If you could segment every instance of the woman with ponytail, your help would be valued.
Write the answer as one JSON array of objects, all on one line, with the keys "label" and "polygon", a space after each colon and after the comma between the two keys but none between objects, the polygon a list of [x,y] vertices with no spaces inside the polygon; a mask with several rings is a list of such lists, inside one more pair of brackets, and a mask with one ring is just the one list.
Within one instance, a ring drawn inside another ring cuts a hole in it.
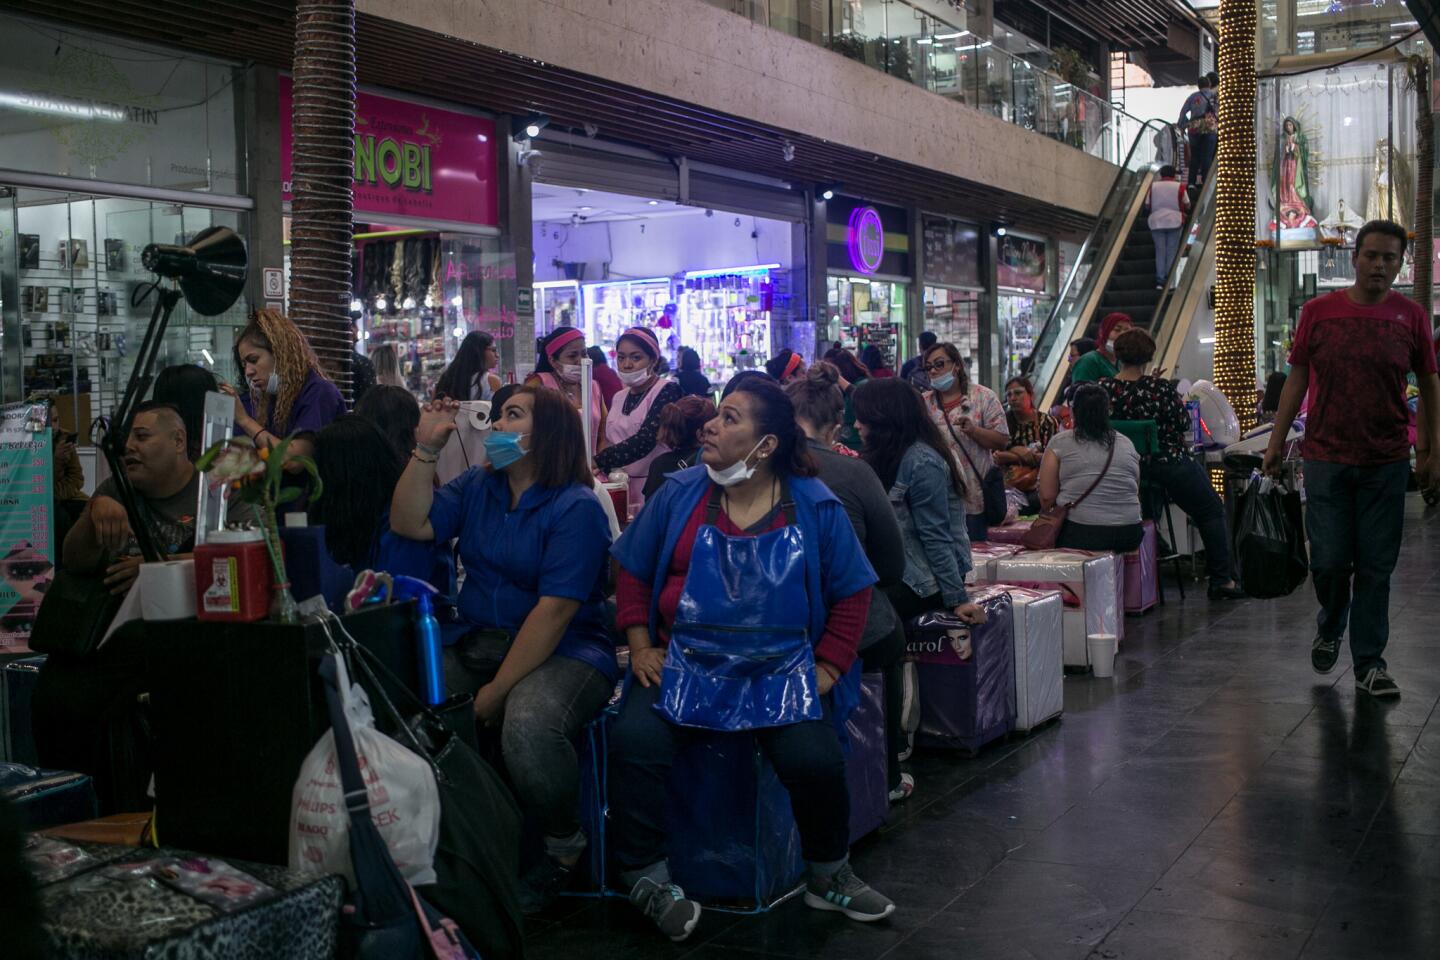
[{"label": "woman with ponytail", "polygon": [[282,312],[268,309],[258,311],[235,340],[234,359],[249,389],[243,397],[231,383],[220,384],[221,391],[235,398],[235,426],[261,448],[272,448],[289,435],[300,434],[287,449],[290,455],[310,455],[313,451],[313,435],[345,412],[345,404],[339,390],[321,369],[316,355],[299,329]]}]

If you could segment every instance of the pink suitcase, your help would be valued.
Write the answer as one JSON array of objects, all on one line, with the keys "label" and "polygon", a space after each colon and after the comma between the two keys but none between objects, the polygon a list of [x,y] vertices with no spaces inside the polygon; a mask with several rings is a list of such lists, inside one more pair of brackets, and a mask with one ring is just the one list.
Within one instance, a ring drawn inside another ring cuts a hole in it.
[{"label": "pink suitcase", "polygon": [[1142,614],[1157,605],[1160,597],[1157,537],[1154,523],[1147,519],[1144,523],[1144,535],[1140,547],[1135,551],[1123,555],[1124,599],[1124,609],[1127,614]]}]

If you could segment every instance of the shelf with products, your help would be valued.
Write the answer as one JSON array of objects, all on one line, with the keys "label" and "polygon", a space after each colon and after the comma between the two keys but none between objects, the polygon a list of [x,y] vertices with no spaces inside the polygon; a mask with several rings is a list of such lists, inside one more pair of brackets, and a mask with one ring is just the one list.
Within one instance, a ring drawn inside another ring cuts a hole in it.
[{"label": "shelf with products", "polygon": [[712,383],[724,383],[740,370],[761,368],[773,353],[772,318],[775,305],[777,264],[692,271],[684,274],[680,305],[680,323],[668,338],[663,331],[657,331],[672,355],[682,345],[694,349],[700,357],[702,371]]},{"label": "shelf with products", "polygon": [[[581,284],[581,300],[584,316],[584,330],[587,345],[598,346],[609,355],[613,355],[616,340],[631,326],[645,326],[654,330],[664,348],[667,339],[666,328],[673,323],[674,309],[673,281],[668,277],[640,279]],[[668,351],[673,364],[675,348],[671,347]]]},{"label": "shelf with products", "polygon": [[361,318],[361,335],[367,356],[383,345],[395,351],[402,376],[409,390],[422,399],[431,396],[440,373],[453,357],[454,352],[444,314],[427,306],[389,313],[366,312]]},{"label": "shelf with products", "polygon": [[868,346],[875,346],[891,369],[898,369],[903,356],[902,345],[905,341],[908,285],[898,282],[851,276],[832,276],[827,279],[827,300],[830,316],[829,338],[843,348],[858,354]]}]

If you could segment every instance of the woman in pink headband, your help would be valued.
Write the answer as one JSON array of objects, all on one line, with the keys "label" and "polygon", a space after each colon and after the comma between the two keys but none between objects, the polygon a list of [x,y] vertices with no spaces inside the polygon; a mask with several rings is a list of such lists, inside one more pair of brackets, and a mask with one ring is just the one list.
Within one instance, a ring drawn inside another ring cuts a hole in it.
[{"label": "woman in pink headband", "polygon": [[[584,334],[576,328],[562,325],[537,342],[535,373],[525,381],[527,385],[537,385],[562,392],[577,410],[583,409],[581,399],[581,363],[586,351]],[[591,380],[591,420],[592,456],[606,446],[604,425],[606,412],[603,394],[596,382]]]},{"label": "woman in pink headband", "polygon": [[679,399],[683,393],[678,383],[660,378],[655,374],[660,351],[657,337],[648,327],[631,327],[617,339],[615,353],[618,374],[625,387],[611,398],[605,429],[608,446],[595,457],[597,466],[606,471],[623,470],[629,478],[629,508],[633,512],[644,502],[643,494],[651,463],[669,449],[657,442],[660,420],[665,407]]}]

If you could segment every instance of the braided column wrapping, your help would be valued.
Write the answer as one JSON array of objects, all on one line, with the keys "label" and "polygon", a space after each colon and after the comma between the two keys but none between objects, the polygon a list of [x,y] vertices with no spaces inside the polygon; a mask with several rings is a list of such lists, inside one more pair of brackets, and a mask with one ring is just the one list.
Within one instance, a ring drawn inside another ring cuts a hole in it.
[{"label": "braided column wrapping", "polygon": [[290,302],[291,317],[308,339],[320,360],[348,400],[351,396],[351,367],[354,337],[350,315],[353,217],[352,194],[355,93],[355,0],[298,0],[293,71],[292,208]]},{"label": "braided column wrapping", "polygon": [[1432,314],[1433,230],[1433,181],[1435,125],[1431,99],[1430,64],[1428,57],[1413,57],[1411,67],[1417,98],[1417,169],[1414,219],[1415,229],[1413,298],[1425,307],[1427,315]]}]

